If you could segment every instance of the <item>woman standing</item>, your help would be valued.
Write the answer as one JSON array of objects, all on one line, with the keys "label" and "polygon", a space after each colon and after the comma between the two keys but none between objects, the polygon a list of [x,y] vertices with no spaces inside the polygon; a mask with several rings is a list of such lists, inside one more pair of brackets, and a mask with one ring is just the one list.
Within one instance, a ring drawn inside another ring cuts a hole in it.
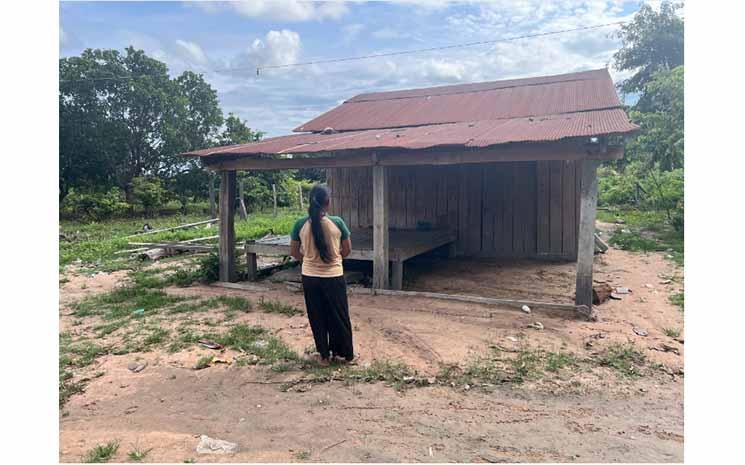
[{"label": "woman standing", "polygon": [[291,255],[302,263],[302,281],[308,317],[313,334],[317,351],[320,355],[322,364],[328,364],[331,357],[340,357],[350,362],[354,358],[352,333],[342,261],[351,251],[351,242],[349,229],[340,217],[327,215],[329,204],[329,191],[324,185],[316,185],[310,190],[308,216],[300,219],[295,223],[291,235]]}]

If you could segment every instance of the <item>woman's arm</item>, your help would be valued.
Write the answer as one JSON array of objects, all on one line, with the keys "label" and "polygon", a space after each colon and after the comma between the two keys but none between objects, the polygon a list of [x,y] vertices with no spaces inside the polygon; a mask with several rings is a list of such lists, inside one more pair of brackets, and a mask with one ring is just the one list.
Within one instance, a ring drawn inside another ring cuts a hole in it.
[{"label": "woman's arm", "polygon": [[352,248],[351,240],[352,239],[348,238],[341,241],[341,254],[342,258],[346,258],[351,252]]},{"label": "woman's arm", "polygon": [[303,261],[303,255],[300,249],[300,243],[299,241],[291,240],[290,243],[291,248],[290,255],[294,258],[299,261]]}]

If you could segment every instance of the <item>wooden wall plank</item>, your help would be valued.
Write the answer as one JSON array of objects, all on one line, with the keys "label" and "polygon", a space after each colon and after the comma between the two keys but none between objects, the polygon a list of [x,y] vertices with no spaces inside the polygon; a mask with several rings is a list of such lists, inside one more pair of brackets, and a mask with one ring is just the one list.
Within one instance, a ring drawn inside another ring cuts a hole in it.
[{"label": "wooden wall plank", "polygon": [[558,161],[550,161],[549,188],[550,195],[549,200],[549,252],[554,255],[561,255],[562,249],[562,216],[561,205],[562,197],[561,193],[562,185],[562,162]]},{"label": "wooden wall plank", "polygon": [[496,207],[499,200],[496,191],[498,186],[495,182],[495,175],[497,168],[495,165],[484,165],[482,172],[483,184],[482,195],[482,240],[481,238],[482,247],[481,254],[485,256],[496,256],[495,243],[495,225]]},{"label": "wooden wall plank", "polygon": [[573,161],[563,161],[562,180],[562,255],[568,258],[573,258],[576,254],[577,239],[576,232],[576,225],[578,224],[575,214],[576,210],[575,197],[575,166]]},{"label": "wooden wall plank", "polygon": [[513,243],[513,213],[514,209],[513,200],[514,193],[513,189],[514,183],[514,174],[513,163],[504,164],[502,171],[502,184],[500,192],[502,199],[502,212],[501,243],[500,254],[503,256],[511,256],[514,254]]},{"label": "wooden wall plank", "polygon": [[467,202],[467,244],[465,248],[467,255],[476,255],[481,252],[482,206],[483,174],[483,165],[472,165],[468,167]]},{"label": "wooden wall plank", "polygon": [[537,240],[537,255],[543,255],[550,253],[549,197],[550,195],[549,185],[550,161],[538,161],[536,164],[537,190],[536,208]]}]

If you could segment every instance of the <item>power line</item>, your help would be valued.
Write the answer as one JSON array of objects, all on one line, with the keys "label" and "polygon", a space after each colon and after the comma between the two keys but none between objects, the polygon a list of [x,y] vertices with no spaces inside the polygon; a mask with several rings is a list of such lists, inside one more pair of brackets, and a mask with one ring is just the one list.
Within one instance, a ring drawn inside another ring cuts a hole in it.
[{"label": "power line", "polygon": [[[470,47],[489,44],[556,35],[560,34],[597,29],[617,25],[626,24],[625,20],[601,24],[539,33],[497,39],[434,47],[399,51],[349,57],[317,60],[302,62],[289,63],[256,67],[256,75],[259,75],[261,70],[274,69],[353,61],[369,59],[404,55],[436,51]],[[114,76],[64,80],[59,81],[63,83],[72,82],[118,80],[125,80],[132,79],[146,75],[139,76]],[[200,72],[224,72],[243,71],[255,69],[252,67],[238,67],[234,68],[214,69],[204,69]]]},{"label": "power line", "polygon": [[582,31],[596,29],[616,25],[625,24],[626,20],[590,26],[538,33],[499,39],[489,40],[460,44],[427,48],[384,53],[342,58],[329,59],[274,65],[269,65],[255,68],[258,76],[260,70],[312,65],[317,64],[333,63],[376,58],[402,55],[435,51],[468,47],[504,42],[508,42],[517,40],[555,35],[570,32]]}]

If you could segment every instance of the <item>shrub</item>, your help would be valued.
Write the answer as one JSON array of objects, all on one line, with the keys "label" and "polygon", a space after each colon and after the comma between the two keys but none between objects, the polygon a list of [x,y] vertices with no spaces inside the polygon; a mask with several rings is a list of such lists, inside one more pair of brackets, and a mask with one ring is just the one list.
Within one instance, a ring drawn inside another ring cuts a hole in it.
[{"label": "shrub", "polygon": [[201,259],[198,270],[197,269],[196,274],[200,280],[208,283],[217,281],[219,278],[219,258],[217,254],[212,253]]},{"label": "shrub", "polygon": [[132,191],[132,196],[134,203],[143,207],[147,212],[151,212],[163,203],[165,191],[161,184],[160,179],[156,178],[138,177],[134,177],[130,184]]},{"label": "shrub", "polygon": [[119,188],[115,187],[106,192],[84,191],[72,190],[65,198],[60,208],[62,213],[92,221],[100,221],[114,216],[123,214],[129,209],[129,205],[125,202],[123,194]]}]

